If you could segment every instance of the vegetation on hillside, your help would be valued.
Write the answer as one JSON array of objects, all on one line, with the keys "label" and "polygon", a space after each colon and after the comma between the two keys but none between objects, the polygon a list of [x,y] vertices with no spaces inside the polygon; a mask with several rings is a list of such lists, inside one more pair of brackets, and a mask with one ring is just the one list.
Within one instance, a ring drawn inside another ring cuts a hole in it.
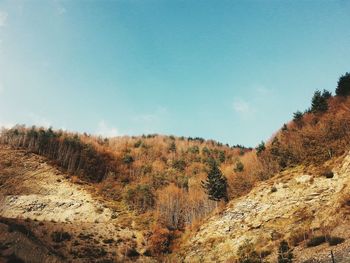
[{"label": "vegetation on hillside", "polygon": [[[350,74],[348,73],[340,77],[336,91],[336,96],[332,96],[331,92],[324,90],[322,91],[316,90],[311,100],[311,107],[303,112],[297,110],[293,115],[293,120],[282,127],[269,141],[263,142],[256,148],[257,160],[253,160],[257,169],[253,169],[254,180],[263,180],[282,170],[301,164],[308,165],[319,165],[333,158],[341,155],[348,151],[350,146],[350,96]],[[252,166],[252,160],[244,160],[248,158],[253,159],[248,153],[242,160],[244,166]],[[251,180],[246,180],[248,184],[252,185]]]},{"label": "vegetation on hillside", "polygon": [[226,202],[228,201],[227,188],[227,181],[226,177],[223,176],[215,160],[210,160],[209,167],[210,165],[210,170],[208,171],[208,175],[206,181],[202,181],[202,185],[208,195],[209,199],[216,201],[224,200]]},{"label": "vegetation on hillside", "polygon": [[320,99],[320,92],[316,91],[314,96],[311,110],[299,116],[275,134],[272,139],[268,141],[266,149],[259,155],[261,162],[269,160],[275,163],[275,169],[266,172],[272,174],[288,167],[303,164],[307,165],[312,164],[319,165],[330,159],[341,155],[349,149],[350,143],[350,98],[346,97],[332,97]]},{"label": "vegetation on hillside", "polygon": [[75,174],[88,181],[93,182],[100,182],[108,173],[116,171],[116,164],[112,154],[105,149],[101,144],[101,142],[91,143],[84,142],[82,136],[75,135],[67,133],[63,133],[62,131],[54,132],[51,128],[47,129],[33,127],[27,130],[24,126],[17,126],[12,129],[4,130],[1,135],[1,142],[7,144],[20,148],[24,148],[30,151],[47,157],[51,160],[55,162],[69,173]]},{"label": "vegetation on hillside", "polygon": [[[215,201],[204,190],[201,183],[206,177],[211,167],[211,163],[215,162],[217,172],[224,178],[221,171],[232,172],[239,159],[252,150],[240,146],[230,147],[214,141],[207,141],[201,138],[189,138],[169,136],[151,135],[145,135],[138,137],[122,137],[106,139],[85,134],[76,134],[35,127],[28,128],[18,125],[11,129],[3,130],[1,136],[1,142],[20,149],[25,149],[31,152],[45,156],[51,161],[73,176],[94,185],[99,194],[109,200],[119,209],[127,209],[139,223],[138,227],[152,231],[149,236],[149,245],[158,247],[159,241],[169,245],[161,251],[169,251],[171,242],[177,235],[177,231],[183,231],[186,227],[208,215],[216,206]],[[226,185],[222,197],[228,201]],[[149,248],[155,254],[159,253],[155,249]]]},{"label": "vegetation on hillside", "polygon": [[[106,139],[85,134],[76,134],[35,127],[28,128],[18,125],[1,133],[0,142],[45,156],[67,172],[95,185],[100,195],[130,212],[134,217],[139,219],[140,228],[152,229],[148,236],[152,254],[167,253],[171,250],[171,243],[186,227],[204,218],[214,210],[220,200],[227,201],[250,191],[256,182],[264,180],[285,169],[302,164],[309,165],[319,165],[348,151],[350,146],[350,73],[340,76],[334,97],[328,90],[316,90],[311,100],[310,108],[303,112],[296,111],[291,122],[285,124],[270,140],[260,143],[254,151],[239,145],[232,147],[210,140],[160,135],[154,134],[135,137],[121,137]],[[281,247],[282,254],[287,252],[286,247]]]}]

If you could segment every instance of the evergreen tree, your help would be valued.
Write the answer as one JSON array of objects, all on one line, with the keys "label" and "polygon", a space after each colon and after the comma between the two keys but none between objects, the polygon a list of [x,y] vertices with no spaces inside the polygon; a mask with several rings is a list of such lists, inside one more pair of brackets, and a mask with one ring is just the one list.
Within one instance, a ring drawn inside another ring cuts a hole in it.
[{"label": "evergreen tree", "polygon": [[332,97],[332,93],[329,91],[324,89],[322,93],[323,98],[325,98],[327,100]]},{"label": "evergreen tree", "polygon": [[312,100],[311,107],[311,112],[315,113],[324,112],[328,110],[328,108],[327,97],[329,96],[329,92],[324,90],[323,95],[320,90],[316,90],[314,93]]},{"label": "evergreen tree", "polygon": [[265,150],[266,149],[265,144],[263,141],[256,147],[257,154],[259,154]]},{"label": "evergreen tree", "polygon": [[288,244],[284,239],[280,244],[278,250],[278,263],[292,263],[293,254],[292,253],[291,249],[290,249]]},{"label": "evergreen tree", "polygon": [[218,201],[222,200],[222,199],[226,202],[228,201],[227,188],[227,179],[223,175],[214,159],[210,159],[209,164],[210,167],[207,175],[207,179],[204,181],[202,181],[202,186],[205,190],[211,200]]},{"label": "evergreen tree", "polygon": [[303,113],[299,111],[298,111],[294,113],[293,114],[293,120],[297,125],[300,128],[302,126],[303,122],[302,117],[303,119]]},{"label": "evergreen tree", "polygon": [[350,95],[350,73],[347,72],[347,73],[339,78],[337,87],[335,92],[337,96],[346,96]]},{"label": "evergreen tree", "polygon": [[288,128],[286,124],[284,124],[281,130],[284,131],[288,131]]}]

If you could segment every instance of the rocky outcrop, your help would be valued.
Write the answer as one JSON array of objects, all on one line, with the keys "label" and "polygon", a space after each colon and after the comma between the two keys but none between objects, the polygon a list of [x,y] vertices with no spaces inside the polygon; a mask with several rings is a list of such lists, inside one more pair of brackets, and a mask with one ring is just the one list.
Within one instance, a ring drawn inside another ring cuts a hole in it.
[{"label": "rocky outcrop", "polygon": [[[233,260],[237,254],[239,247],[244,244],[247,240],[259,247],[273,253],[272,249],[276,247],[278,241],[284,238],[288,239],[299,231],[315,231],[331,225],[336,226],[343,218],[339,217],[340,201],[343,194],[350,189],[350,155],[347,155],[339,166],[334,168],[334,178],[329,178],[302,173],[302,169],[295,168],[284,172],[270,180],[262,183],[253,189],[249,194],[231,202],[224,211],[205,222],[184,247],[182,256],[185,262],[223,262],[227,260]],[[271,262],[275,262],[277,258],[271,255]],[[350,235],[342,231],[341,235]]]},{"label": "rocky outcrop", "polygon": [[[0,144],[0,260],[23,260],[27,262],[123,262],[134,261],[149,262],[153,260],[143,256],[146,246],[143,232],[135,229],[126,211],[121,211],[109,206],[106,200],[93,191],[95,186],[81,182],[75,184],[69,175],[60,171],[53,165],[48,163],[47,159],[21,150],[15,150]],[[134,251],[128,254],[124,251]],[[64,235],[68,238],[60,238]]]},{"label": "rocky outcrop", "polygon": [[73,184],[65,176],[65,174],[61,173],[42,159],[34,155],[26,155],[22,156],[17,152],[18,157],[26,160],[20,165],[17,164],[16,172],[11,175],[11,165],[8,171],[9,175],[5,179],[5,175],[2,176],[3,184],[0,192],[3,196],[0,206],[0,216],[11,218],[28,218],[42,221],[71,222],[77,221],[82,222],[105,222],[110,220],[113,213],[112,211],[93,199],[91,195],[79,185]]}]

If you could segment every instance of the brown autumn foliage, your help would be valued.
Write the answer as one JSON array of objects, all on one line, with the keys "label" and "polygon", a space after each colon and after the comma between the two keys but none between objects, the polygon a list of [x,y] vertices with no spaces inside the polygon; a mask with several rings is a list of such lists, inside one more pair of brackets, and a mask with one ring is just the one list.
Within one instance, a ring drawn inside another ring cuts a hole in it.
[{"label": "brown autumn foliage", "polygon": [[200,219],[207,215],[214,209],[216,205],[214,201],[208,199],[205,193],[195,185],[194,186],[190,186],[188,190],[182,189],[174,184],[170,184],[161,191],[159,191],[157,200],[157,212],[159,216],[159,222],[166,227],[171,230],[183,230],[185,226],[190,224],[196,220]]},{"label": "brown autumn foliage", "polygon": [[286,168],[302,164],[321,164],[330,159],[341,155],[350,149],[350,98],[330,97],[328,101],[328,110],[322,113],[304,113],[300,122],[296,123],[292,121],[274,135],[266,144],[265,150],[258,153],[242,146],[230,147],[211,140],[157,135],[146,135],[135,137],[121,137],[106,139],[85,134],[82,135],[33,127],[16,126],[11,129],[2,131],[0,141],[9,145],[45,156],[63,169],[82,180],[94,183],[99,194],[110,201],[128,209],[137,217],[152,218],[158,225],[153,230],[148,241],[153,254],[166,253],[170,250],[175,232],[200,221],[212,212],[217,206],[216,202],[209,200],[200,183],[206,176],[208,158],[214,158],[220,165],[221,170],[228,180],[230,199],[240,196],[250,191],[256,182],[268,179],[276,173]]},{"label": "brown autumn foliage", "polygon": [[51,129],[35,128],[27,129],[23,126],[16,126],[12,129],[3,131],[1,135],[1,142],[19,148],[24,148],[31,152],[39,154],[47,157],[51,160],[55,162],[69,173],[75,174],[88,181],[95,182],[100,182],[109,172],[116,172],[117,167],[116,162],[117,161],[111,153],[97,142],[84,142],[84,136],[79,136],[75,134],[64,133],[60,131],[55,132]]},{"label": "brown autumn foliage", "polygon": [[207,141],[201,138],[190,138],[155,135],[145,135],[137,137],[121,137],[106,139],[85,134],[76,134],[48,129],[34,127],[28,128],[18,125],[10,129],[2,131],[0,141],[5,144],[44,156],[71,174],[73,178],[95,183],[96,189],[101,195],[122,207],[125,207],[136,215],[145,215],[155,217],[154,214],[159,214],[158,221],[162,226],[170,230],[183,229],[195,220],[197,221],[209,214],[215,207],[215,202],[208,200],[207,196],[201,186],[201,180],[206,178],[207,161],[211,158],[215,158],[223,170],[233,165],[237,158],[251,151],[241,146],[231,147],[211,140]]},{"label": "brown autumn foliage", "polygon": [[340,156],[349,150],[350,142],[350,98],[338,97],[332,97],[328,99],[328,110],[323,113],[305,113],[302,118],[303,125],[299,126],[292,122],[287,125],[287,129],[278,131],[274,137],[268,143],[266,149],[262,154],[260,158],[261,161],[270,159],[276,165],[274,171],[301,164],[310,165],[310,164],[319,165],[335,157]]},{"label": "brown autumn foliage", "polygon": [[297,123],[293,121],[287,124],[272,137],[266,144],[265,150],[258,153],[254,151],[249,152],[240,157],[236,157],[236,163],[232,166],[226,166],[224,173],[228,179],[229,185],[229,192],[231,198],[241,195],[250,191],[256,182],[265,180],[284,169],[299,165],[315,165],[319,166],[334,157],[338,157],[350,150],[350,97],[332,97],[328,99],[328,110],[321,113],[310,112],[304,113],[301,120]]},{"label": "brown autumn foliage", "polygon": [[150,237],[148,241],[150,252],[155,256],[171,252],[171,248],[170,248],[173,237],[173,233],[169,230],[166,228],[162,227],[158,225],[158,226],[153,227],[151,236]]}]

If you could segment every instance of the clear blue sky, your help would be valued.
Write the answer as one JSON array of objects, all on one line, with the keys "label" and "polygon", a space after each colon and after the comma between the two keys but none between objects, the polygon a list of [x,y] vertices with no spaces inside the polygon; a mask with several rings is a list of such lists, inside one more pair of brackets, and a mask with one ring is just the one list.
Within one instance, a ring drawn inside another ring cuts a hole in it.
[{"label": "clear blue sky", "polygon": [[350,69],[350,1],[204,1],[200,0],[168,1],[164,0],[78,1],[40,1],[0,0],[0,125],[9,125],[19,123],[51,126],[68,130],[106,135],[136,135],[146,133],[174,134],[180,136],[199,136],[233,144],[257,145],[261,140],[265,140],[285,122],[290,119],[294,111],[307,109],[315,89],[327,89],[334,91],[338,77]]}]

